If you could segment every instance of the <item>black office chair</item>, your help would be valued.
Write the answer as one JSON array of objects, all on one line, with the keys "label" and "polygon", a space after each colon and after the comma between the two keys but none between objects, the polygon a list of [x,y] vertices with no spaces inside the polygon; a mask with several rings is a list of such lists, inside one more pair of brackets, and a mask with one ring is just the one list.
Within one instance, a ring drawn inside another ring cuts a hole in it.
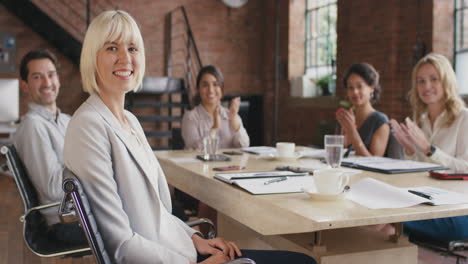
[{"label": "black office chair", "polygon": [[23,234],[24,240],[28,248],[35,254],[41,257],[51,257],[62,256],[67,257],[71,256],[73,257],[92,254],[89,247],[71,247],[62,243],[47,235],[47,225],[43,216],[40,211],[47,208],[57,207],[57,215],[60,202],[44,205],[40,205],[35,188],[31,183],[26,170],[13,145],[8,146],[3,146],[0,150],[2,154],[6,156],[7,165],[14,178],[20,194],[23,201],[25,213],[20,217],[20,221],[23,222]]},{"label": "black office chair", "polygon": [[[79,181],[71,171],[66,168],[64,172],[63,188],[65,195],[61,206],[63,215],[67,216],[75,212],[86,235],[89,245],[98,264],[110,264],[111,262],[104,245],[103,240],[98,230],[97,225],[87,198]],[[207,236],[211,238],[215,236],[214,226],[210,220],[206,219],[200,219],[186,223],[190,226],[194,226],[202,224],[207,224],[214,228]],[[246,258],[241,258],[224,264],[255,264],[255,262]]]}]

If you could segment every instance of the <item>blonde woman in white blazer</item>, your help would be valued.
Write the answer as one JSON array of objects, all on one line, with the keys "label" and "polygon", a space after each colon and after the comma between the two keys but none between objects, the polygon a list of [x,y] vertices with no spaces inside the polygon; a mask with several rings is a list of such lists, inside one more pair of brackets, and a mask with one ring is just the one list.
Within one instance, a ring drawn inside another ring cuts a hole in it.
[{"label": "blonde woman in white blazer", "polygon": [[[140,125],[134,115],[124,109],[125,94],[140,86],[145,69],[144,45],[138,26],[132,17],[124,11],[106,11],[95,18],[89,27],[83,44],[80,67],[84,90],[90,94],[88,100],[76,111],[69,124],[65,140],[64,153],[65,164],[80,180],[88,197],[106,248],[113,262],[118,263],[182,263],[186,264],[204,260],[200,263],[221,263],[242,255],[235,244],[220,238],[206,240],[197,235],[196,231],[190,228],[171,214],[171,201],[167,183],[164,174],[147,141]],[[312,259],[300,254],[291,252],[276,252],[304,258],[301,263],[315,263]]]}]

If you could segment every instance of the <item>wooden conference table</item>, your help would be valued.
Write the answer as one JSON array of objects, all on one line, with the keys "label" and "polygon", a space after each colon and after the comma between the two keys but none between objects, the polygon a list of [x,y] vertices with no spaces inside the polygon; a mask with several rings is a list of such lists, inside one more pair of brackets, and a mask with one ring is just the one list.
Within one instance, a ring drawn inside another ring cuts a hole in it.
[{"label": "wooden conference table", "polygon": [[[241,248],[256,249],[272,249],[291,250],[311,255],[320,263],[417,263],[417,247],[409,242],[405,236],[386,237],[383,233],[370,230],[361,226],[389,223],[399,223],[407,221],[464,215],[468,215],[468,204],[436,206],[422,205],[399,209],[369,209],[346,199],[334,201],[317,201],[303,193],[260,195],[252,195],[241,189],[212,178],[215,174],[214,167],[240,164],[240,156],[231,156],[232,162],[212,162],[194,163],[174,162],[172,158],[193,158],[199,153],[188,151],[156,151],[155,153],[166,175],[169,184],[197,198],[218,211],[218,235],[236,242]],[[468,182],[460,181],[443,181],[430,178],[427,172],[390,175],[364,171],[351,177],[350,184],[366,177],[371,177],[398,187],[432,186],[463,193],[468,193]],[[310,165],[321,162],[314,159],[301,159],[288,163],[257,158],[256,155],[248,154],[249,158],[244,171],[265,171],[274,170],[277,165]]]}]

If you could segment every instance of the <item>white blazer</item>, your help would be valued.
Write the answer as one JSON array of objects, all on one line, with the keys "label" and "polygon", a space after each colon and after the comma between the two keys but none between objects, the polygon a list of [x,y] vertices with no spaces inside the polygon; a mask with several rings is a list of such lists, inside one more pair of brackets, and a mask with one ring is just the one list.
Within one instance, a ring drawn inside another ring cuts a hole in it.
[{"label": "white blazer", "polygon": [[171,200],[166,178],[145,137],[141,126],[133,114],[127,111],[124,112],[131,127],[135,133],[129,133],[121,128],[119,122],[103,102],[98,95],[91,95],[86,102],[82,104],[73,116],[69,124],[65,138],[64,153],[65,164],[81,181],[90,203],[106,248],[113,262],[120,263],[181,263],[196,262],[197,253],[191,238],[195,231],[171,214]]}]

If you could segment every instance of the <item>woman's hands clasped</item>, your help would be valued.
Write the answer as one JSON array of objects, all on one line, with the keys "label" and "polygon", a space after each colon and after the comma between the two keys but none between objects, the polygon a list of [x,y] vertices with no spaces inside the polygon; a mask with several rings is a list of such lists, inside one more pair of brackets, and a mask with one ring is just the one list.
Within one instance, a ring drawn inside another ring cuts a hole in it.
[{"label": "woman's hands clasped", "polygon": [[217,238],[206,240],[197,235],[195,233],[192,237],[193,242],[198,253],[202,255],[212,255],[211,257],[202,262],[207,264],[216,263],[222,263],[227,261],[234,260],[236,256],[240,256],[242,255],[240,250],[235,243],[225,240],[222,238]]},{"label": "woman's hands clasped", "polygon": [[391,125],[393,129],[394,135],[398,142],[404,147],[407,154],[412,156],[416,150],[423,153],[427,153],[429,150],[431,145],[421,129],[409,118],[407,117],[404,123],[399,123],[393,119],[391,121]]},{"label": "woman's hands clasped", "polygon": [[356,125],[356,119],[353,110],[351,109],[348,110],[343,108],[339,108],[335,113],[336,119],[340,125],[342,129],[342,133],[345,137],[345,145],[352,144],[353,140],[359,136]]},{"label": "woman's hands clasped", "polygon": [[[354,113],[352,109],[347,110],[343,108],[339,108],[336,112],[336,118],[343,130],[347,132],[351,132],[351,131],[356,129],[356,122]],[[345,133],[348,134],[350,133]]]}]

